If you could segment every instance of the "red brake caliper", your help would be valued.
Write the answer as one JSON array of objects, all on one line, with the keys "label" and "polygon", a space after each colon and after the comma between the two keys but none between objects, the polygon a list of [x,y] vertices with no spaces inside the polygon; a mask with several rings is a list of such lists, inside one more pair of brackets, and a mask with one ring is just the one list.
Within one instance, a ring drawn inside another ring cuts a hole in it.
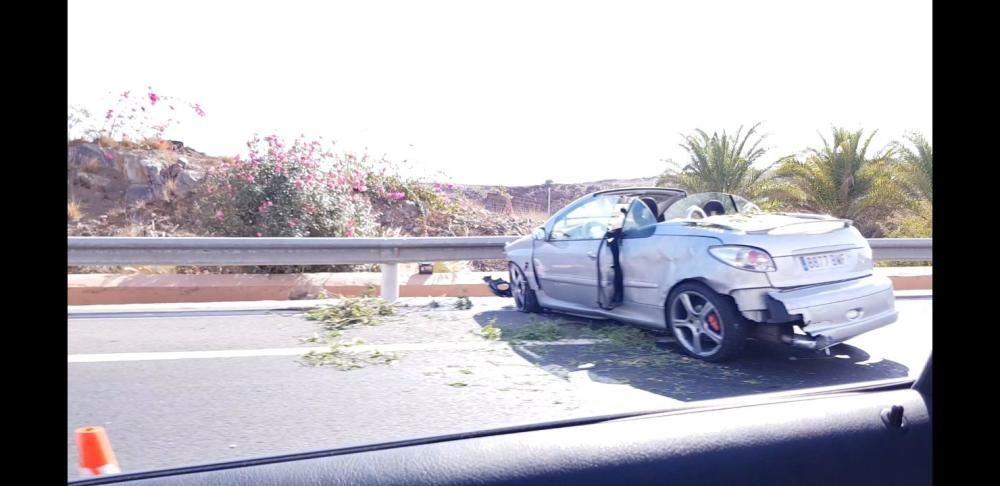
[{"label": "red brake caliper", "polygon": [[711,313],[706,318],[708,325],[710,329],[717,333],[721,331],[721,327],[720,327],[717,315],[715,313]]}]

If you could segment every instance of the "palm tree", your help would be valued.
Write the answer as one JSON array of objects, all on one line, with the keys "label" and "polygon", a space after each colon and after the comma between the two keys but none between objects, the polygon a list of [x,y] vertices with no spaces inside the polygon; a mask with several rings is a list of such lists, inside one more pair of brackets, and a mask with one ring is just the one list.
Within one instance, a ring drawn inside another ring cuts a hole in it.
[{"label": "palm tree", "polygon": [[724,131],[720,134],[715,132],[710,136],[701,129],[696,129],[693,135],[684,135],[684,142],[680,146],[688,152],[690,158],[688,163],[681,168],[673,167],[667,169],[656,182],[658,186],[678,186],[691,192],[723,192],[737,194],[752,200],[758,200],[766,195],[770,185],[768,183],[770,166],[762,169],[755,168],[754,165],[768,150],[760,146],[765,137],[758,136],[751,140],[752,136],[756,135],[760,122],[744,133],[741,125],[734,135],[729,135]]},{"label": "palm tree", "polygon": [[912,143],[913,149],[900,142],[893,143],[899,155],[900,170],[908,189],[913,197],[905,211],[900,211],[890,222],[888,236],[893,237],[932,237],[932,222],[933,216],[932,193],[932,148],[929,142],[919,133],[912,133],[904,137]]},{"label": "palm tree", "polygon": [[899,166],[893,159],[894,148],[890,146],[874,154],[869,154],[869,146],[877,130],[863,139],[863,130],[852,131],[834,127],[832,143],[820,134],[824,147],[808,149],[803,160],[792,157],[783,159],[777,171],[780,185],[777,191],[793,206],[806,211],[828,214],[853,220],[867,237],[879,236],[883,232],[882,225],[893,212],[906,206],[908,202],[904,189],[905,185]]},{"label": "palm tree", "polygon": [[914,149],[909,148],[905,144],[897,142],[895,147],[899,154],[900,161],[905,164],[904,169],[908,182],[916,194],[932,203],[932,148],[929,142],[919,133],[911,133],[905,137],[913,145]]}]

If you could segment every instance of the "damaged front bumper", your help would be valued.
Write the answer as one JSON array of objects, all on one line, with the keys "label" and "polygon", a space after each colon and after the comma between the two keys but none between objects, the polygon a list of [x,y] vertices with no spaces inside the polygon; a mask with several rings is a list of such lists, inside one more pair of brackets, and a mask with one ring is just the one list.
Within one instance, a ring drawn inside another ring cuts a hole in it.
[{"label": "damaged front bumper", "polygon": [[899,315],[895,309],[892,282],[888,277],[874,275],[855,280],[784,290],[770,290],[765,298],[770,322],[799,322],[807,335],[782,336],[782,341],[795,346],[810,349],[821,350],[896,321]]}]

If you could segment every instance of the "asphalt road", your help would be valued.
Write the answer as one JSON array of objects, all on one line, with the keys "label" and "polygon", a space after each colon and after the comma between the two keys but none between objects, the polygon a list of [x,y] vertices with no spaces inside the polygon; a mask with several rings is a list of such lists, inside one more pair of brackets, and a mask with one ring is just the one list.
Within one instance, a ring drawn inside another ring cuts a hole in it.
[{"label": "asphalt road", "polygon": [[[68,325],[68,477],[78,478],[74,429],[90,425],[104,425],[124,472],[363,444],[606,413],[665,408],[682,402],[918,375],[931,349],[931,298],[897,298],[900,321],[834,348],[829,356],[750,342],[743,358],[720,366],[684,358],[669,335],[650,335],[656,348],[643,349],[615,342],[596,332],[617,329],[621,324],[556,315],[527,316],[510,309],[510,299],[474,298],[472,309],[455,310],[452,299],[441,299],[442,307],[423,306],[429,299],[403,300],[409,305],[381,325],[348,329],[340,339],[351,344],[346,355],[367,361],[356,369],[303,366],[301,354],[322,344],[301,341],[317,333],[319,325],[292,311],[244,311],[71,315]],[[510,337],[520,329],[554,323],[561,331],[561,340],[533,344],[484,339],[479,331],[491,323]]]}]

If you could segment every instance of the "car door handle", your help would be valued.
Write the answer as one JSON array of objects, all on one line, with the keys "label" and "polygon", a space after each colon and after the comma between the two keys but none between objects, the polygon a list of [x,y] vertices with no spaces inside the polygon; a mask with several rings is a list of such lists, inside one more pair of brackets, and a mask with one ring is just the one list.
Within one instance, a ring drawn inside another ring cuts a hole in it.
[{"label": "car door handle", "polygon": [[597,254],[594,252],[589,252],[588,251],[587,256],[592,259],[596,259],[597,258]]}]

